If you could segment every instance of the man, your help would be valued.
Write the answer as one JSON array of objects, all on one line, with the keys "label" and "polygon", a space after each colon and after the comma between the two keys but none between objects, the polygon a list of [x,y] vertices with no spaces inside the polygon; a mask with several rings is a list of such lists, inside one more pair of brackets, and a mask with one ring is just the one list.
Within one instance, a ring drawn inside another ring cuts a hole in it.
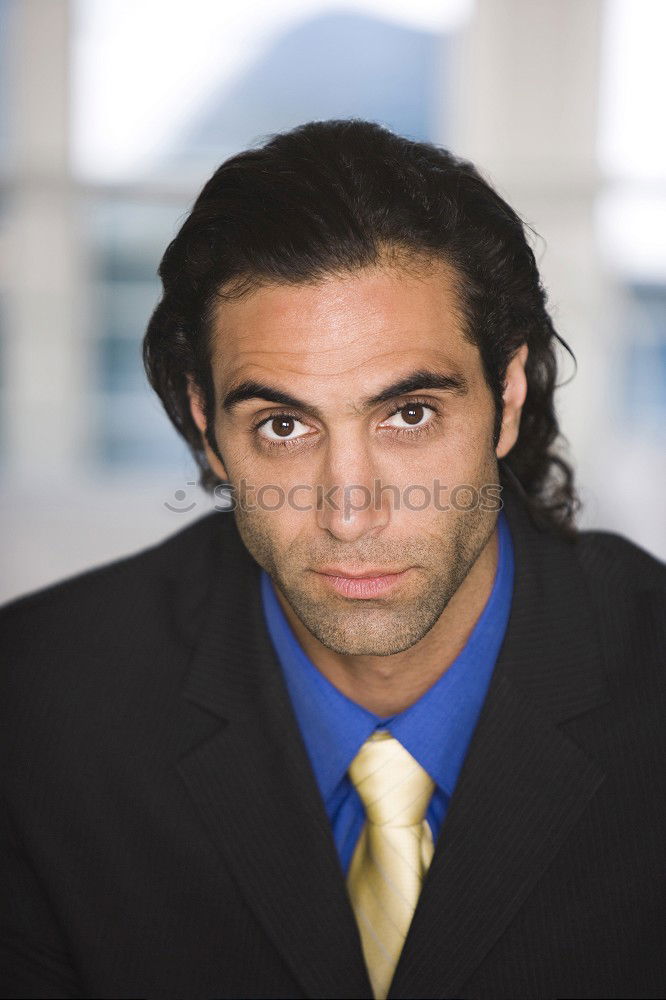
[{"label": "man", "polygon": [[522,223],[472,166],[439,149],[357,120],[310,123],[229,160],[209,180],[160,265],[164,292],[143,342],[147,373],[175,426],[191,445],[207,490],[226,482],[234,513],[214,511],[156,546],[12,602],[0,614],[4,652],[2,960],[6,997],[456,997],[485,998],[662,997],[666,991],[662,786],[666,571],[656,559],[620,536],[576,529],[573,473],[557,451],[555,334]]}]

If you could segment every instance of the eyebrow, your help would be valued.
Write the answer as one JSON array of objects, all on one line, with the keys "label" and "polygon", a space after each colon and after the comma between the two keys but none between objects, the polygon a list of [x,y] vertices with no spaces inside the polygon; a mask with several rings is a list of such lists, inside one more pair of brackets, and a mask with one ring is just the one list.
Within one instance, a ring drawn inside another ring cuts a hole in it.
[{"label": "eyebrow", "polygon": [[[469,389],[468,379],[461,373],[457,372],[446,373],[428,369],[419,369],[412,372],[387,386],[378,393],[361,401],[361,412],[401,396],[418,392],[432,390],[442,390],[464,395]],[[245,380],[228,391],[222,402],[222,408],[229,413],[242,402],[253,399],[259,399],[283,405],[300,411],[314,417],[319,417],[320,413],[317,407],[304,401],[277,387],[253,380]]]}]

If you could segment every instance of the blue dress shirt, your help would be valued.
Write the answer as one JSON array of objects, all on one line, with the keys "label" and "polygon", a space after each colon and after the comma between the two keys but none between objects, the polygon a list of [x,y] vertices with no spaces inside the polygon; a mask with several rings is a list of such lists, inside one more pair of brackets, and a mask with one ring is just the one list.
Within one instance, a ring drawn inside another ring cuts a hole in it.
[{"label": "blue dress shirt", "polygon": [[387,727],[436,782],[426,817],[436,841],[482,706],[507,625],[513,592],[514,558],[510,531],[504,511],[500,511],[498,522],[499,549],[498,564],[492,591],[463,649],[439,679],[409,708],[389,718],[381,718],[345,696],[317,669],[301,647],[284,614],[268,573],[261,571],[261,591],[264,614],[269,634],[282,668],[299,727],[331,824],[343,871],[347,870],[366,816],[363,805],[346,772],[359,749],[376,728]]}]

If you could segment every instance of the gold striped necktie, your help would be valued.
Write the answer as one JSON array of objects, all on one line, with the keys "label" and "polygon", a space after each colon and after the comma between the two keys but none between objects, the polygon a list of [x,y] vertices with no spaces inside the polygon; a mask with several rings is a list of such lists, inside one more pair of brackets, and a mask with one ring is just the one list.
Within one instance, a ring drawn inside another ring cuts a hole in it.
[{"label": "gold striped necktie", "polygon": [[434,789],[434,782],[407,750],[386,730],[376,730],[363,745],[349,767],[349,775],[365,807],[366,820],[352,858],[347,878],[348,890],[359,928],[365,959],[376,1000],[385,1000],[417,902],[423,878],[432,859],[434,848],[429,825],[424,817]]}]

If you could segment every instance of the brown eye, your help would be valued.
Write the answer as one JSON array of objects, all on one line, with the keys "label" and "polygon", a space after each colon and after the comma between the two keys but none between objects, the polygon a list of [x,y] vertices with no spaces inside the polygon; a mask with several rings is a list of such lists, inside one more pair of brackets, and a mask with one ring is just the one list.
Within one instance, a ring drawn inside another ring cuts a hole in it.
[{"label": "brown eye", "polygon": [[308,429],[306,425],[289,414],[279,414],[265,420],[255,429],[258,436],[274,443],[280,442],[284,444],[289,444],[308,436]]},{"label": "brown eye", "polygon": [[415,425],[422,421],[424,414],[424,407],[420,404],[409,404],[401,409],[400,412],[404,420],[408,424]]},{"label": "brown eye", "polygon": [[284,416],[277,416],[271,422],[271,428],[274,434],[280,437],[287,437],[293,433],[295,421],[292,417]]},{"label": "brown eye", "polygon": [[400,431],[407,435],[413,430],[415,435],[429,427],[436,415],[435,409],[429,405],[416,402],[412,402],[404,405],[395,411],[385,422],[383,426]]}]

